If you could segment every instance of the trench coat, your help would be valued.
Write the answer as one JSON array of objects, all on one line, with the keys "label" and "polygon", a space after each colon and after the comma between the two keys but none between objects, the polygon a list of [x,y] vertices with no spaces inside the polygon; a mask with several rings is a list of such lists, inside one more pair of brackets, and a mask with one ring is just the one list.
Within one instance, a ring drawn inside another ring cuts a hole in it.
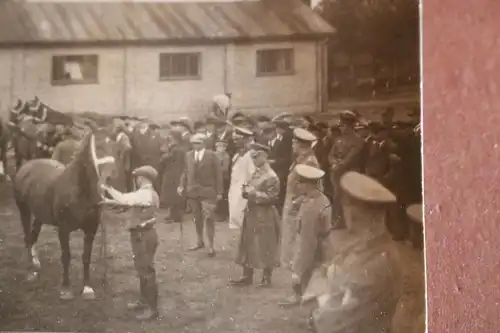
[{"label": "trench coat", "polygon": [[244,214],[244,218],[236,258],[236,263],[245,267],[256,269],[272,268],[278,266],[279,218],[275,205],[278,198],[280,189],[278,176],[267,163],[262,168],[256,169],[248,183],[248,202]]},{"label": "trench coat", "polygon": [[[319,164],[313,151],[311,150],[307,154],[297,157],[295,163],[291,166],[287,181],[285,200],[282,214],[281,233],[281,265],[286,268],[290,268],[293,255],[293,250],[297,232],[296,225],[296,220],[299,208],[300,208],[299,199],[300,199],[297,193],[297,186],[299,178],[294,169],[296,164],[304,164],[320,168]],[[320,184],[320,189],[323,189],[322,184]]]},{"label": "trench coat", "polygon": [[229,212],[229,226],[233,229],[240,229],[243,223],[244,212],[247,206],[247,199],[243,198],[242,193],[242,185],[248,182],[252,175],[255,169],[255,167],[249,151],[242,156],[237,154],[233,156],[230,180],[230,185],[228,194]]}]

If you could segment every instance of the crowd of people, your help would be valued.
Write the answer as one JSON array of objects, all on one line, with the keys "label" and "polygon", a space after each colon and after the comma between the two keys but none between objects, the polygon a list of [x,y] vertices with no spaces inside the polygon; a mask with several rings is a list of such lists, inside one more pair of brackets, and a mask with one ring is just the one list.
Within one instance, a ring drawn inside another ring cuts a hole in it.
[{"label": "crowd of people", "polygon": [[[354,110],[341,111],[338,120],[333,123],[315,121],[312,117],[281,114],[274,117],[247,115],[241,112],[229,113],[230,103],[224,100],[224,110],[216,106],[205,119],[193,122],[185,117],[162,126],[141,119],[124,117],[114,119],[112,140],[117,144],[117,174],[102,188],[108,195],[107,201],[135,207],[137,220],[132,222],[130,228],[134,259],[140,280],[141,299],[129,305],[131,309],[140,309],[137,319],[152,319],[158,316],[158,297],[153,259],[158,240],[154,226],[155,220],[148,207],[168,209],[164,223],[182,223],[185,213],[193,213],[197,241],[189,250],[198,251],[205,249],[209,258],[216,256],[215,222],[226,222],[229,228],[241,230],[235,261],[242,268],[242,277],[229,281],[235,288],[254,284],[254,270],[263,270],[259,287],[270,287],[274,268],[281,267],[290,271],[292,280],[291,296],[280,302],[281,306],[300,305],[315,267],[330,256],[329,231],[349,228],[343,202],[342,177],[349,172],[364,174],[395,194],[397,203],[384,210],[385,225],[395,241],[411,240],[415,247],[422,248],[422,225],[412,224],[405,216],[407,206],[422,202],[419,110],[408,113],[412,121],[404,123],[394,121],[394,109],[388,108],[383,114],[381,122],[367,122]],[[53,151],[53,158],[67,165],[77,144],[69,131],[65,133]]]}]

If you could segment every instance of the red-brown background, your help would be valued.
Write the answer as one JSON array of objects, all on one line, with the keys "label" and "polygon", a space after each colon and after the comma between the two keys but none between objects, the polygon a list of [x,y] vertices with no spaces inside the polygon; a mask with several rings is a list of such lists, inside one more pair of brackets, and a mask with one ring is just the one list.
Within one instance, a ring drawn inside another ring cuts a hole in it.
[{"label": "red-brown background", "polygon": [[444,333],[500,332],[500,120],[500,1],[490,0],[461,1],[451,0],[426,0],[423,6],[424,159],[427,265],[429,332]]}]

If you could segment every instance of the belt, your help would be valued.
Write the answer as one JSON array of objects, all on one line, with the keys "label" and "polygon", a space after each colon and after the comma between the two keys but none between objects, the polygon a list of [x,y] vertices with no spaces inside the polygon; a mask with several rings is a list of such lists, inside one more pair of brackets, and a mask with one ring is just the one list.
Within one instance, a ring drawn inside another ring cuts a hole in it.
[{"label": "belt", "polygon": [[136,226],[129,228],[132,231],[137,231],[148,230],[154,227],[154,226],[156,222],[156,218],[152,218],[148,220],[143,222]]}]

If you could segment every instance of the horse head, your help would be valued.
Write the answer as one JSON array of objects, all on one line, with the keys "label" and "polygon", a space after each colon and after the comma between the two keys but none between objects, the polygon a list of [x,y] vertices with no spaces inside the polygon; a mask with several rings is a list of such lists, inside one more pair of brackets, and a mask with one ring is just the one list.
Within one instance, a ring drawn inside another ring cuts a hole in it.
[{"label": "horse head", "polygon": [[68,165],[68,169],[76,168],[82,172],[79,172],[80,187],[85,190],[87,195],[92,202],[96,203],[100,201],[102,197],[102,191],[99,186],[116,176],[117,170],[116,163],[118,159],[118,151],[116,143],[112,140],[109,140],[110,132],[109,128],[99,128],[94,123],[88,124],[90,128],[81,141],[79,151],[76,152],[74,160]]}]

